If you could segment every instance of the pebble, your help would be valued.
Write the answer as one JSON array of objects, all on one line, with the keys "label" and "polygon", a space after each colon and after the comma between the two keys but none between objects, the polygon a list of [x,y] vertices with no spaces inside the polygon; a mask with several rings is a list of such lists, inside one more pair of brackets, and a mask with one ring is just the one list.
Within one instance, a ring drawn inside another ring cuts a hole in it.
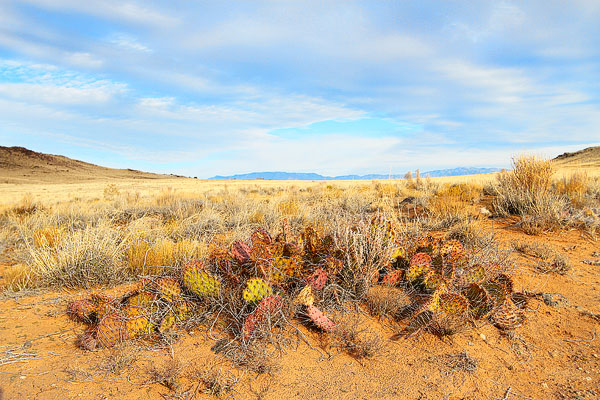
[{"label": "pebble", "polygon": [[486,339],[486,335],[485,335],[482,333],[481,332],[480,337],[481,339],[485,341]]},{"label": "pebble", "polygon": [[544,382],[544,383],[541,384],[543,388],[544,387],[546,389],[550,388],[549,387],[548,384]]}]

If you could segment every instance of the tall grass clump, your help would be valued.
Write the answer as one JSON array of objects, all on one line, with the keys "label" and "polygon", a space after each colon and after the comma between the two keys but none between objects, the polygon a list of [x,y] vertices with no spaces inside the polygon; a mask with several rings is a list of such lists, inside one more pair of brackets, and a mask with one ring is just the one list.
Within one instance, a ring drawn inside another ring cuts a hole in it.
[{"label": "tall grass clump", "polygon": [[27,264],[29,268],[29,280],[24,286],[34,287],[49,286],[76,288],[87,288],[102,285],[108,285],[124,281],[126,278],[122,254],[123,239],[117,231],[104,226],[89,226],[81,230],[73,230],[63,233],[60,241],[50,244],[44,241],[36,241],[36,243],[27,243]]},{"label": "tall grass clump", "polygon": [[499,174],[493,190],[496,197],[493,204],[496,212],[500,215],[520,215],[540,230],[557,227],[561,223],[562,215],[567,208],[568,202],[565,198],[553,190],[553,176],[555,171],[551,162],[535,156],[524,155],[513,158],[512,163],[513,169]]}]

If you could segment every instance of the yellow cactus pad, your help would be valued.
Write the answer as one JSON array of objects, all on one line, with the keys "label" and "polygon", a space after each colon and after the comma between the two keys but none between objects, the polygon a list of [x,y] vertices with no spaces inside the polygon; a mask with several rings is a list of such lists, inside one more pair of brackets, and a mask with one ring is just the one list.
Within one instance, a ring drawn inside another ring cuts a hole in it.
[{"label": "yellow cactus pad", "polygon": [[298,304],[304,305],[306,306],[313,305],[314,301],[314,297],[312,293],[312,289],[311,285],[306,285],[300,292],[294,301]]},{"label": "yellow cactus pad", "polygon": [[247,281],[246,287],[243,292],[243,297],[245,301],[250,302],[257,302],[261,300],[268,295],[272,294],[272,288],[263,279],[257,278],[252,278]]},{"label": "yellow cactus pad", "polygon": [[199,296],[204,296],[219,297],[221,289],[221,284],[214,276],[207,272],[196,268],[185,269],[183,281],[186,288],[191,292]]}]

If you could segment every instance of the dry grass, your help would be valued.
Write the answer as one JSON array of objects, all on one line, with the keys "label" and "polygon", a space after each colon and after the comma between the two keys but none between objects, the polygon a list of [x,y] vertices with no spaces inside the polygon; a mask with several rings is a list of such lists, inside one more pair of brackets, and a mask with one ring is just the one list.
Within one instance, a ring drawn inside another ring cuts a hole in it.
[{"label": "dry grass", "polygon": [[382,352],[385,342],[384,338],[377,333],[365,327],[365,323],[357,315],[352,315],[339,322],[336,329],[333,334],[332,345],[338,348],[352,356],[358,359],[375,357]]},{"label": "dry grass", "polygon": [[535,269],[539,272],[544,273],[553,272],[561,274],[564,274],[570,270],[571,266],[568,257],[557,251],[542,243],[534,242],[530,243],[526,242],[520,242],[514,241],[511,246],[517,251],[521,253],[538,259]]},{"label": "dry grass", "polygon": [[173,391],[178,390],[184,370],[184,364],[178,359],[174,358],[168,360],[162,364],[153,366],[149,371],[152,382],[158,383]]},{"label": "dry grass", "polygon": [[551,162],[534,156],[520,156],[513,158],[513,170],[504,172],[498,175],[497,185],[492,189],[495,195],[494,206],[497,213],[501,215],[517,215],[525,217],[524,228],[528,233],[537,233],[542,230],[559,228],[562,222],[563,215],[567,208],[568,202],[564,197],[554,191],[552,187],[554,168]]}]

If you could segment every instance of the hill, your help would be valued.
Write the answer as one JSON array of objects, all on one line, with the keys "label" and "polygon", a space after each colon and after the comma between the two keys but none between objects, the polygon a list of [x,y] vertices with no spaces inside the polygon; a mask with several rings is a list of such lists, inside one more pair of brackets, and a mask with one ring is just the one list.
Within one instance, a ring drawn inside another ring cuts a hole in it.
[{"label": "hill", "polygon": [[[364,180],[395,179],[403,179],[405,174],[399,175],[378,174],[358,175],[326,176],[314,173],[273,172],[252,172],[254,173],[241,174],[226,176],[216,176],[209,179],[254,179],[277,180]],[[495,168],[485,168],[461,167],[459,168],[429,171],[421,173],[421,177],[433,177],[456,176],[482,174],[497,172],[501,169]]]},{"label": "hill", "polygon": [[112,169],[58,155],[54,155],[36,152],[22,147],[8,147],[0,146],[0,182],[5,183],[58,183],[90,181],[102,179],[158,179],[167,178],[173,176],[149,173],[130,169]]},{"label": "hill", "polygon": [[595,147],[589,147],[585,149],[570,153],[563,153],[552,160],[557,167],[562,168],[600,168],[600,145]]}]

